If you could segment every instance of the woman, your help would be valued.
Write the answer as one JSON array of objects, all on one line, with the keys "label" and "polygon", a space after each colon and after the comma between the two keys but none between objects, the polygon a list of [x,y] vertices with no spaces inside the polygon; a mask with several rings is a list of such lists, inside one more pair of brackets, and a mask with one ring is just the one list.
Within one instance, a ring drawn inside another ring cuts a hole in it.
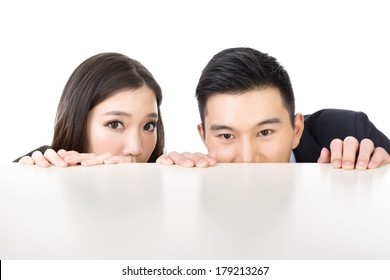
[{"label": "woman", "polygon": [[26,164],[36,164],[43,167],[54,165],[63,167],[78,164],[86,166],[106,163],[135,162],[155,162],[163,152],[164,144],[164,129],[160,111],[162,96],[161,88],[152,75],[140,62],[118,53],[101,53],[87,59],[76,68],[66,84],[59,102],[56,116],[53,140],[51,146],[44,146],[14,161]]}]

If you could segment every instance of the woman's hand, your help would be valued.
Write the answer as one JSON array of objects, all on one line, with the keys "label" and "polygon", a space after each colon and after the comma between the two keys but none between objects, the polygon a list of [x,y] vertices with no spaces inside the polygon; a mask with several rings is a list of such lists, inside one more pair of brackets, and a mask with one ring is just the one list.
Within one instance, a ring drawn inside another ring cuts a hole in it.
[{"label": "woman's hand", "polygon": [[175,165],[173,164],[179,165],[185,167],[201,167],[203,168],[208,167],[215,166],[217,163],[216,159],[210,155],[206,155],[201,153],[194,153],[186,152],[182,153],[174,152],[169,152],[171,153],[161,155],[157,160],[156,162],[165,165]]},{"label": "woman's hand", "polygon": [[93,153],[81,153],[74,151],[67,151],[62,149],[56,152],[52,149],[47,149],[43,155],[41,151],[36,151],[30,156],[25,156],[20,159],[18,163],[29,165],[36,165],[42,167],[47,167],[51,166],[64,167],[79,165],[86,166],[91,166],[103,164],[115,164],[119,163],[132,162],[126,157],[112,155],[111,153],[105,153],[97,155]]},{"label": "woman's hand", "polygon": [[19,161],[19,163],[29,165],[37,165],[41,167],[48,167],[53,165],[55,166],[62,167],[66,167],[71,165],[64,160],[64,157],[68,152],[62,149],[57,152],[56,152],[52,149],[47,149],[44,153],[44,154],[40,151],[36,151],[30,156],[26,156],[22,157]]}]

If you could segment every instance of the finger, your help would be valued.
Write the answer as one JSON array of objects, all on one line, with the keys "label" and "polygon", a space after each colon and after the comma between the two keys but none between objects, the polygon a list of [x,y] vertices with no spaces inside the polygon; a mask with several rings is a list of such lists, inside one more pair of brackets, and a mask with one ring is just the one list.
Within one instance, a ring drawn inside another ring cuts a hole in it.
[{"label": "finger", "polygon": [[195,166],[195,162],[183,154],[182,154],[175,152],[171,152],[168,154],[171,159],[175,165],[176,164],[185,167],[193,167]]},{"label": "finger", "polygon": [[353,137],[349,136],[344,139],[343,149],[342,164],[342,168],[345,169],[350,170],[355,168],[355,165],[356,155],[359,148],[359,143],[357,139]]},{"label": "finger", "polygon": [[79,154],[82,154],[78,152],[73,150],[69,151],[63,150],[58,151],[60,152],[60,151],[64,151],[66,152],[61,152],[61,155],[62,157],[66,157],[70,156],[68,157]]},{"label": "finger", "polygon": [[196,153],[184,152],[183,155],[187,157],[189,159],[194,162],[194,166],[199,167],[208,167],[209,165],[208,156],[200,153]]},{"label": "finger", "polygon": [[208,155],[206,155],[202,153],[189,153],[185,152],[187,153],[182,153],[185,155],[195,162],[195,166],[205,168],[203,167],[208,167],[216,165],[217,162],[216,159]]},{"label": "finger", "polygon": [[25,156],[21,158],[18,162],[22,164],[30,165],[34,165],[35,163],[36,162],[32,159],[33,158],[29,156]]},{"label": "finger", "polygon": [[321,151],[320,157],[318,158],[317,162],[320,163],[330,163],[330,159],[331,159],[330,155],[330,151],[326,148],[324,147]]},{"label": "finger", "polygon": [[215,156],[211,156],[213,155],[211,154],[206,155],[201,153],[196,153],[198,154],[204,158],[204,159],[208,161],[209,166],[215,166],[217,164],[217,160]]},{"label": "finger", "polygon": [[67,166],[74,166],[78,164],[76,163],[67,162],[65,159],[66,155],[67,156],[73,155],[78,153],[74,151],[67,151],[63,149],[59,149],[61,150],[57,151],[57,154],[62,158],[65,163],[66,161]]},{"label": "finger", "polygon": [[35,163],[37,165],[41,167],[49,167],[50,165],[50,164],[44,157],[42,153],[43,152],[38,151],[34,151],[36,152],[33,152],[32,156],[31,156]]},{"label": "finger", "polygon": [[68,166],[68,165],[53,149],[47,149],[44,154],[44,158],[52,164],[58,167],[64,167]]},{"label": "finger", "polygon": [[373,141],[372,141],[369,139],[363,139],[360,144],[358,158],[357,156],[356,165],[356,169],[363,170],[367,169],[371,156],[373,153],[375,148],[374,145]]},{"label": "finger", "polygon": [[62,149],[61,149],[57,151],[57,154],[63,158],[65,157],[66,154],[67,156],[68,152],[66,150]]},{"label": "finger", "polygon": [[77,156],[75,156],[81,154],[75,151],[67,151],[63,149],[62,149],[57,152],[62,158],[66,163],[67,161],[68,166],[74,166],[78,164],[80,162],[78,161],[77,160]]},{"label": "finger", "polygon": [[103,163],[106,164],[114,164],[130,162],[130,160],[126,157],[116,156],[113,156],[109,157],[103,160]]},{"label": "finger", "polygon": [[368,168],[371,169],[376,168],[381,164],[390,163],[390,155],[381,147],[379,147],[374,150],[374,151],[368,164]]},{"label": "finger", "polygon": [[112,157],[112,154],[108,152],[107,152],[91,158],[86,159],[81,161],[81,165],[84,166],[92,166],[97,165],[104,164],[104,160],[110,158],[108,157]]},{"label": "finger", "polygon": [[342,166],[342,161],[343,145],[343,141],[339,139],[334,139],[330,144],[330,154],[331,158],[330,161],[332,165],[333,168],[341,168]]},{"label": "finger", "polygon": [[93,153],[79,153],[75,151],[70,151],[64,156],[63,160],[70,164],[75,164],[80,163],[85,160],[91,159],[97,156]]},{"label": "finger", "polygon": [[173,165],[174,163],[171,158],[166,154],[164,154],[160,156],[156,161],[156,163],[162,164],[165,165]]},{"label": "finger", "polygon": [[210,151],[208,155],[210,156],[208,157],[214,158],[217,163],[217,152],[215,151]]},{"label": "finger", "polygon": [[217,165],[218,161],[217,152],[215,151],[210,151],[208,155],[209,157],[210,158],[214,160],[214,161],[213,165]]}]

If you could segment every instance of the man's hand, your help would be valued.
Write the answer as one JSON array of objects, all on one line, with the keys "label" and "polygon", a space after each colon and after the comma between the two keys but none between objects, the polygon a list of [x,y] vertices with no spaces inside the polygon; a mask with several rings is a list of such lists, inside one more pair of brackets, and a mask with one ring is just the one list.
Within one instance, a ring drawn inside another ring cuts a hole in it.
[{"label": "man's hand", "polygon": [[217,163],[216,159],[210,155],[206,155],[201,153],[193,153],[187,152],[181,153],[175,152],[171,152],[167,154],[164,154],[158,158],[156,162],[161,164],[168,165],[175,165],[173,164],[179,165],[185,167],[201,167],[203,168],[208,167],[215,166]]},{"label": "man's hand", "polygon": [[330,145],[330,151],[326,148],[322,148],[321,154],[317,162],[320,163],[331,163],[333,168],[340,168],[348,170],[354,169],[363,170],[377,168],[381,164],[390,163],[390,155],[381,147],[375,148],[374,143],[369,139],[364,139],[359,143],[356,138],[349,136],[344,139],[344,141],[337,139],[333,140]]}]

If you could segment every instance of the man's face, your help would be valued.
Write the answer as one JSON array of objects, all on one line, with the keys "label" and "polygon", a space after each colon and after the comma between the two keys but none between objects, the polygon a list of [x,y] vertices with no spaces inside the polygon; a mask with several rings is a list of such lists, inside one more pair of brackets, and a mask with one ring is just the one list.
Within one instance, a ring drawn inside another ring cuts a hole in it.
[{"label": "man's face", "polygon": [[295,118],[295,125],[292,127],[289,115],[287,110],[284,106],[279,90],[273,87],[269,87],[262,89],[257,89],[239,94],[217,94],[209,98],[206,104],[205,117],[204,121],[205,132],[199,123],[198,130],[201,137],[210,154],[216,156],[217,161],[221,163],[268,162],[289,162],[291,151],[299,144],[299,140],[303,131],[303,115],[297,114]]}]

